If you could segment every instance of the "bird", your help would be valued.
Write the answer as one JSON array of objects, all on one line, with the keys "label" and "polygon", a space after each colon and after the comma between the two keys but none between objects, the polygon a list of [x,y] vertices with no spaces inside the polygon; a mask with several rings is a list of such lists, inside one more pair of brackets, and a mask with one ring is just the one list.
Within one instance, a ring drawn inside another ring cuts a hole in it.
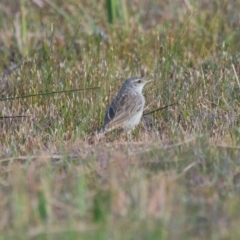
[{"label": "bird", "polygon": [[132,130],[138,125],[141,119],[143,112],[145,104],[145,99],[142,93],[143,87],[149,82],[154,81],[151,79],[147,79],[140,77],[132,77],[125,80],[122,85],[121,88],[112,101],[106,112],[103,125],[98,133],[98,137],[105,133],[117,128],[122,128],[126,131],[128,136],[130,135]]}]

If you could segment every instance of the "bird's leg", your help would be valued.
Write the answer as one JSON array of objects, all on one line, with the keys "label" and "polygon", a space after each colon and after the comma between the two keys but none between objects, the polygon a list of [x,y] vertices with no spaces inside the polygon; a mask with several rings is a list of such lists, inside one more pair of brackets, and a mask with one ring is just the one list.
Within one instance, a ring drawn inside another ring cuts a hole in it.
[{"label": "bird's leg", "polygon": [[127,131],[127,140],[128,142],[132,142],[133,140],[132,141],[132,136],[131,131]]}]

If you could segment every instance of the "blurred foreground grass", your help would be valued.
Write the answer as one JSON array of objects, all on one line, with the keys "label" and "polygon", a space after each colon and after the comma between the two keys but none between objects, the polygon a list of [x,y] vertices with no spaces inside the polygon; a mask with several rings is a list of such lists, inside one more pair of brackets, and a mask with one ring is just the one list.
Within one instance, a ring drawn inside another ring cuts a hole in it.
[{"label": "blurred foreground grass", "polygon": [[[239,227],[240,221],[239,113],[240,33],[240,1],[167,1],[122,1],[124,8],[124,21],[115,19],[114,24],[108,23],[105,1],[93,2],[71,0],[67,2],[42,0],[27,1],[3,0],[0,4],[0,69],[2,76],[0,83],[0,200],[0,239],[238,239],[240,235]],[[130,76],[139,75],[142,69],[146,69],[146,76],[156,79],[154,83],[145,89],[147,104],[146,112],[174,103],[173,107],[146,116],[147,129],[140,125],[134,132],[134,141],[128,144],[119,132],[114,132],[98,143],[90,143],[91,134],[101,126],[104,113],[109,103],[124,79]],[[100,87],[95,89],[5,100],[14,96],[28,96],[34,94],[81,89],[90,87]],[[21,118],[3,118],[3,116],[28,116]]]}]

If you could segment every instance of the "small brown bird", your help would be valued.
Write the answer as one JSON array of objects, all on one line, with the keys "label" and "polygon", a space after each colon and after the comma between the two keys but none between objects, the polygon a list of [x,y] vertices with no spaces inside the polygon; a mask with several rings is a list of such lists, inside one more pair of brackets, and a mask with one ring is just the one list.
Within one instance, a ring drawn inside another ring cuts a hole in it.
[{"label": "small brown bird", "polygon": [[98,134],[100,135],[112,130],[121,127],[127,132],[128,136],[135,128],[139,123],[142,116],[145,103],[145,99],[142,92],[144,85],[152,80],[145,79],[140,77],[133,77],[128,79],[123,83],[121,88],[113,100],[107,111],[105,115],[103,127],[101,129]]}]

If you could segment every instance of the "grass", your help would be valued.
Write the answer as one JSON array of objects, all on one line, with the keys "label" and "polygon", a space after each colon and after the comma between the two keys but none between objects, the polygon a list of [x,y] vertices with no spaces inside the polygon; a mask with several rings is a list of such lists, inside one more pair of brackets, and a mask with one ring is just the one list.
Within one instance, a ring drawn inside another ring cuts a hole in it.
[{"label": "grass", "polygon": [[[133,1],[127,5],[125,1],[112,1],[121,7],[112,24],[108,22],[109,10],[103,0],[97,4],[93,1],[83,2],[74,0],[68,1],[11,1],[0,3],[0,70],[2,74],[0,81],[0,239],[175,239],[239,239],[240,210],[239,191],[240,187],[239,88],[240,57],[238,50],[240,46],[238,29],[240,2],[198,1],[187,1],[171,3],[167,1]],[[144,70],[147,77],[154,78],[154,82],[143,90],[147,103],[145,113],[176,103],[171,107],[143,116],[148,128],[140,124],[133,133],[133,141],[129,142],[117,131],[112,132],[99,142],[92,141],[92,135],[101,125],[107,106],[123,81],[130,76],[140,75]]]}]

